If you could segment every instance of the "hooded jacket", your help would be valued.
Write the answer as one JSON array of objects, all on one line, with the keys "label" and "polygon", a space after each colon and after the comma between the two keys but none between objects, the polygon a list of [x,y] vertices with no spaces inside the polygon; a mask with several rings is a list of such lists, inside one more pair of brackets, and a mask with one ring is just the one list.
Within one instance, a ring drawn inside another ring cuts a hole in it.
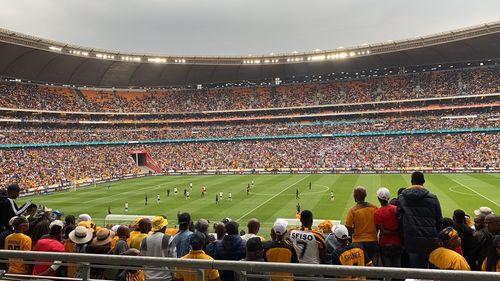
[{"label": "hooded jacket", "polygon": [[404,190],[398,198],[397,216],[402,230],[402,235],[405,248],[408,253],[429,253],[433,250],[438,247],[438,234],[442,227],[442,215],[439,201],[435,195],[422,186],[413,186]]}]

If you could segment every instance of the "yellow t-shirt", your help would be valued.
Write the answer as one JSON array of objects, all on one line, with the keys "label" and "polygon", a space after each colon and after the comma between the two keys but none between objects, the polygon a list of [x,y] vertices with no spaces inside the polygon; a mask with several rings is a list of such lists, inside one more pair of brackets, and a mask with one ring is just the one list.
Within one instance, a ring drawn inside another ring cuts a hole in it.
[{"label": "yellow t-shirt", "polygon": [[[176,271],[173,277],[177,279],[182,279],[185,281],[196,281],[198,280],[196,272],[189,268],[176,267],[176,270],[182,270],[193,271],[191,272],[182,272]],[[205,254],[203,250],[192,250],[186,255],[180,258],[185,259],[194,259],[213,260],[213,258]],[[215,269],[205,269],[205,281],[213,280],[219,277],[219,272]]]},{"label": "yellow t-shirt", "polygon": [[143,239],[147,237],[149,235],[146,233],[141,233],[137,235],[132,239],[131,238],[130,244],[130,248],[134,248],[138,250],[140,250],[140,246]]},{"label": "yellow t-shirt", "polygon": [[[486,271],[487,263],[487,259],[486,257],[482,264],[481,269],[482,271]],[[498,260],[496,265],[496,269],[495,272],[500,272],[500,260]]]},{"label": "yellow t-shirt", "polygon": [[367,202],[365,206],[357,204],[348,210],[345,225],[354,229],[354,232],[352,236],[352,242],[377,242],[377,229],[374,220],[374,214],[377,208],[377,207]]},{"label": "yellow t-shirt", "polygon": [[429,259],[429,263],[436,268],[446,270],[471,270],[465,258],[458,253],[452,250],[442,247],[440,247],[431,252]]},{"label": "yellow t-shirt", "polygon": [[[73,253],[75,244],[69,239],[67,239],[64,244],[64,246],[65,252],[69,253]],[[72,278],[76,270],[76,264],[72,263],[69,263],[67,267],[67,277],[68,277]]]},{"label": "yellow t-shirt", "polygon": [[[32,241],[30,237],[22,233],[14,233],[7,236],[5,240],[5,249],[10,250],[31,251]],[[29,265],[22,263],[23,259],[9,259],[9,268],[7,272],[17,274],[31,274]]]}]

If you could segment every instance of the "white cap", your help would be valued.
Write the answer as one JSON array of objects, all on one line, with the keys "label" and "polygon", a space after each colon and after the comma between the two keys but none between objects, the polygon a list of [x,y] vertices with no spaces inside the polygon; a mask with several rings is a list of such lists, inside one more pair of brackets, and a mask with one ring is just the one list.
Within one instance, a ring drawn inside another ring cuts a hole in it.
[{"label": "white cap", "polygon": [[287,221],[286,221],[282,219],[277,219],[273,226],[273,228],[274,232],[278,235],[283,235],[287,232],[287,228],[288,224]]},{"label": "white cap", "polygon": [[347,228],[343,225],[339,224],[340,225],[335,226],[333,232],[335,236],[339,239],[348,239],[349,237],[349,233]]},{"label": "white cap", "polygon": [[481,214],[485,215],[485,216],[489,214],[493,214],[492,209],[488,207],[483,206],[478,209],[474,211],[474,214],[477,216]]},{"label": "white cap", "polygon": [[64,223],[62,221],[58,220],[55,220],[51,222],[49,226],[49,230],[50,229],[54,226],[57,225],[61,227],[62,228],[64,228]]},{"label": "white cap", "polygon": [[388,201],[390,198],[390,193],[388,189],[384,187],[382,187],[377,190],[377,196],[379,199]]},{"label": "white cap", "polygon": [[78,219],[80,220],[78,221],[90,221],[92,220],[90,216],[91,215],[85,214],[80,214]]},{"label": "white cap", "polygon": [[112,225],[114,226],[110,229],[115,233],[116,233],[118,229],[120,226],[121,225]]}]

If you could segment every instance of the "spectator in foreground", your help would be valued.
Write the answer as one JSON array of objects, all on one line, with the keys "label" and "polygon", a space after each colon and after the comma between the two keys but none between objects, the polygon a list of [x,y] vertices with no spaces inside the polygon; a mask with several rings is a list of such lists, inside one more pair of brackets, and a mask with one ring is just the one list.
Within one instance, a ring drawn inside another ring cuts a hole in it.
[{"label": "spectator in foreground", "polygon": [[260,223],[258,219],[254,218],[253,218],[249,220],[247,224],[248,233],[245,234],[241,236],[242,239],[246,241],[247,241],[251,238],[255,237],[259,237],[262,240],[264,240],[264,238],[257,235],[260,229]]},{"label": "spectator in foreground", "polygon": [[185,212],[178,215],[179,231],[174,237],[174,242],[176,246],[177,258],[180,258],[185,255],[189,253],[190,247],[189,242],[189,238],[193,232],[190,230],[192,223],[192,221],[189,213]]},{"label": "spectator in foreground", "polygon": [[25,203],[19,208],[14,200],[18,198],[21,190],[17,184],[7,186],[7,196],[0,196],[0,232],[1,232],[9,228],[9,220],[13,217],[21,215],[26,211],[31,204],[31,201]]},{"label": "spectator in foreground", "polygon": [[365,251],[373,262],[375,266],[379,265],[380,253],[379,245],[377,239],[377,229],[374,220],[375,211],[378,210],[376,206],[365,201],[367,195],[365,187],[359,186],[355,188],[353,193],[356,204],[348,210],[345,225],[352,235],[352,242],[362,244]]},{"label": "spectator in foreground", "polygon": [[[221,241],[216,244],[215,251],[215,259],[218,260],[235,260],[235,261],[243,259],[246,255],[245,241],[239,236],[238,227],[238,223],[234,221],[230,221],[226,223],[225,227],[227,235],[224,236]],[[220,276],[221,280],[226,281],[234,281],[234,271],[220,271]]]},{"label": "spectator in foreground", "polygon": [[[332,255],[332,264],[337,265],[362,266],[372,266],[373,264],[369,257],[362,247],[355,244],[349,243],[349,232],[347,228],[343,225],[337,225],[333,232],[336,238],[339,242],[341,246],[335,249]],[[347,276],[343,278],[349,279],[354,278],[351,276]]]},{"label": "spectator in foreground", "polygon": [[[263,262],[263,248],[262,241],[260,237],[252,237],[246,241],[246,257],[240,261]],[[246,280],[247,281],[268,281],[270,278],[262,277],[244,277],[248,274],[263,275],[268,275],[261,272],[236,271],[235,274],[235,279],[238,281]]]},{"label": "spectator in foreground", "polygon": [[[195,232],[191,234],[188,241],[191,248],[190,252],[182,257],[182,259],[192,259],[213,260],[213,258],[205,254],[203,250],[205,241],[205,236],[200,232]],[[174,280],[179,281],[186,281],[197,280],[197,276],[195,272],[181,272],[179,271],[174,274]],[[216,281],[220,280],[219,274],[218,270],[214,269],[205,269],[205,281]],[[175,269],[178,270],[192,271],[192,269],[179,267]]]},{"label": "spectator in foreground", "polygon": [[439,232],[439,237],[440,247],[439,247],[431,252],[429,258],[429,267],[431,268],[451,270],[471,270],[471,269],[464,257],[455,251],[454,249],[461,244],[461,240],[459,236],[457,231],[451,227],[447,227]]},{"label": "spectator in foreground", "polygon": [[493,239],[493,243],[492,248],[495,251],[491,251],[484,261],[481,267],[481,270],[484,271],[496,272],[500,272],[500,235],[496,235]]},{"label": "spectator in foreground", "polygon": [[[157,216],[152,219],[152,232],[154,233],[142,240],[140,251],[141,256],[160,257],[169,257],[173,258],[176,257],[175,244],[172,236],[165,234],[168,222],[163,216]],[[159,268],[151,268],[145,267],[144,273],[147,281],[156,281],[173,280],[173,277],[167,266]]]},{"label": "spectator in foreground", "polygon": [[301,227],[290,231],[290,239],[298,255],[299,263],[320,264],[324,261],[326,256],[325,251],[326,247],[324,238],[322,234],[312,229],[313,219],[313,214],[310,210],[305,210],[300,213],[301,217],[300,219]]},{"label": "spectator in foreground", "polygon": [[[287,232],[287,228],[288,224],[286,220],[277,220],[274,224],[271,230],[271,235],[272,241],[264,245],[264,253],[263,257],[266,262],[296,263],[299,263],[297,255],[294,247],[285,241],[285,236]],[[293,280],[293,274],[285,272],[270,272],[271,276],[276,276],[275,278],[271,277],[271,281],[289,281]]]},{"label": "spectator in foreground", "polygon": [[[53,252],[64,252],[64,245],[60,242],[63,234],[63,229],[64,225],[60,220],[56,220],[51,222],[49,226],[49,235],[47,238],[43,238],[37,241],[32,251]],[[55,276],[57,271],[60,266],[61,262],[59,261],[53,261],[52,264],[40,264],[40,262],[51,262],[46,260],[36,260],[35,265],[32,272],[32,275],[49,276]]]},{"label": "spectator in foreground", "polygon": [[380,203],[381,207],[375,211],[374,221],[379,231],[379,241],[382,265],[385,267],[401,267],[401,262],[402,249],[401,240],[399,234],[399,225],[396,214],[397,208],[395,205],[389,204],[390,194],[389,190],[384,187],[377,189],[377,196]]},{"label": "spectator in foreground", "polygon": [[[23,216],[15,216],[12,222],[15,232],[6,237],[5,242],[5,250],[31,251],[32,246],[32,242],[30,237],[24,234],[28,230],[29,226],[28,219]],[[31,265],[24,263],[22,259],[9,259],[8,273],[17,274],[24,274],[26,275],[31,273]]]},{"label": "spectator in foreground", "polygon": [[415,268],[428,268],[428,260],[430,252],[438,246],[438,234],[441,229],[442,223],[442,216],[440,204],[438,198],[432,193],[427,190],[423,185],[425,181],[423,173],[416,171],[411,176],[411,182],[412,186],[404,190],[398,198],[398,204],[397,214],[399,223],[402,230],[402,235],[405,249],[408,254],[410,267]]}]

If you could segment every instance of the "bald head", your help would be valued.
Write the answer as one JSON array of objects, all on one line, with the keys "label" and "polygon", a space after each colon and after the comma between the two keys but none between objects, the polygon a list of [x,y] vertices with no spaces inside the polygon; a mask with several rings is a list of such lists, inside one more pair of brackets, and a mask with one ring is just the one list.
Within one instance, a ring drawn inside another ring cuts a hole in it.
[{"label": "bald head", "polygon": [[260,223],[258,219],[254,218],[253,218],[249,220],[247,224],[248,232],[248,233],[253,234],[257,234],[259,231],[260,227]]},{"label": "bald head", "polygon": [[497,235],[500,234],[500,217],[494,214],[490,214],[486,216],[484,222],[485,226],[489,232],[493,235]]},{"label": "bald head", "polygon": [[367,195],[366,193],[366,189],[362,186],[359,186],[355,188],[353,194],[354,196],[354,200],[357,202],[364,202]]}]

